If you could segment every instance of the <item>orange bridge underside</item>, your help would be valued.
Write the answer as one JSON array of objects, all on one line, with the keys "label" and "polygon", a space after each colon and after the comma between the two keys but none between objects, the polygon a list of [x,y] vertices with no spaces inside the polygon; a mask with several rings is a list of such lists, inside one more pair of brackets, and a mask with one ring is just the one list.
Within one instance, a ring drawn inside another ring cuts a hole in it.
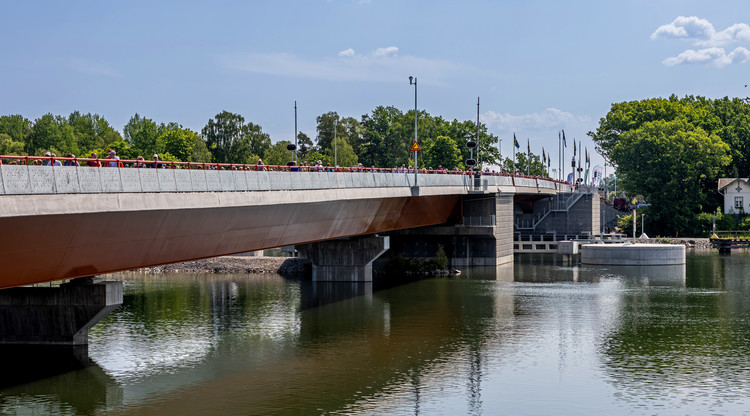
[{"label": "orange bridge underside", "polygon": [[217,208],[133,211],[0,218],[0,288],[10,287],[113,272],[289,245],[445,223],[458,212],[460,196],[454,195],[442,196],[402,197],[382,199],[346,200],[310,203]]}]

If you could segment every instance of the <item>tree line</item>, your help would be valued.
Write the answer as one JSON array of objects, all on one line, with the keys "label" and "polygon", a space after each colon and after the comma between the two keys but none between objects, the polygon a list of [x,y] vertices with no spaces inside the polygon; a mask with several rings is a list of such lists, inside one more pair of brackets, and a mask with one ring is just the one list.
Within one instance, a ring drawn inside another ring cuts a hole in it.
[{"label": "tree line", "polygon": [[[242,115],[224,111],[209,119],[200,132],[190,130],[175,122],[158,122],[136,113],[119,133],[108,121],[98,114],[83,114],[76,111],[67,116],[46,114],[33,121],[20,115],[0,115],[0,154],[40,156],[49,151],[61,156],[71,154],[86,158],[93,152],[104,156],[111,147],[122,159],[134,159],[139,155],[149,158],[156,153],[165,161],[205,162],[255,164],[260,159],[271,165],[284,165],[292,159],[287,147],[293,140],[273,141],[260,125],[245,120]],[[413,166],[413,157],[410,149],[414,136],[414,110],[403,112],[392,106],[380,106],[359,118],[341,116],[334,111],[317,116],[315,132],[299,132],[297,138],[297,163],[315,164],[319,160],[325,165],[355,166],[360,163],[368,167],[390,168],[403,165]],[[421,150],[418,160],[418,168],[468,169],[466,162],[471,156],[467,141],[477,141],[474,157],[479,169],[490,165],[499,166],[506,171],[526,171],[528,159],[526,153],[518,153],[515,167],[509,158],[502,159],[497,148],[498,137],[488,132],[485,124],[467,120],[448,120],[419,110],[417,133]],[[544,175],[546,170],[538,155],[531,155],[531,174]]]},{"label": "tree line", "polygon": [[613,104],[605,117],[601,118],[597,129],[589,133],[601,154],[616,167],[619,188],[631,195],[641,195],[649,202],[647,228],[656,235],[673,236],[698,236],[707,234],[707,217],[723,204],[722,196],[716,190],[719,177],[750,176],[750,105],[747,100],[726,97],[718,99],[690,96],[679,98],[674,95],[668,98],[655,98]]}]

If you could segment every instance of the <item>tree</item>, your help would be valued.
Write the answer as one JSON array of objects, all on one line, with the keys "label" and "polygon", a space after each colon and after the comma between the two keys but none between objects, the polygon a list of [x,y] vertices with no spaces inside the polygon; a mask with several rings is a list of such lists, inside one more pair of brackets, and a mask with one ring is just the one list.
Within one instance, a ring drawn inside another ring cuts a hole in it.
[{"label": "tree", "polygon": [[263,157],[271,145],[270,137],[262,131],[261,127],[252,123],[244,124],[244,118],[240,115],[224,111],[208,121],[201,133],[206,142],[208,149],[211,153],[215,162],[222,163],[253,163],[258,160],[253,160],[256,156]]},{"label": "tree", "polygon": [[80,153],[84,153],[93,149],[102,148],[109,143],[122,140],[120,134],[103,118],[97,114],[93,115],[89,113],[81,115],[79,111],[75,111],[67,117],[67,123],[72,127]]},{"label": "tree", "polygon": [[261,126],[248,122],[243,129],[243,138],[248,140],[248,144],[252,153],[260,157],[264,157],[265,153],[271,146],[271,140],[268,134],[262,132]]},{"label": "tree", "polygon": [[547,176],[547,168],[542,161],[540,156],[532,153],[530,156],[523,152],[517,152],[516,157],[515,166],[512,158],[506,158],[499,164],[502,172],[511,173],[517,173],[528,174],[531,176]]},{"label": "tree", "polygon": [[187,161],[192,153],[192,147],[194,143],[194,137],[195,133],[186,129],[176,129],[172,130],[168,130],[160,135],[159,141],[164,143],[164,147],[165,151],[175,156],[180,160]]},{"label": "tree", "polygon": [[210,162],[212,155],[208,149],[205,141],[199,134],[195,133],[193,136],[193,143],[191,149],[191,153],[187,160],[191,162]]},{"label": "tree", "polygon": [[7,115],[5,116],[0,116],[0,132],[8,135],[13,141],[18,142],[25,143],[27,137],[30,133],[32,128],[30,120],[27,119],[20,115]]},{"label": "tree", "polygon": [[622,133],[611,152],[612,161],[618,165],[619,185],[630,194],[642,194],[651,205],[652,222],[656,233],[666,235],[685,234],[691,232],[695,218],[705,207],[709,209],[716,205],[707,198],[707,192],[715,188],[719,173],[730,163],[729,146],[716,135],[694,126],[685,119],[674,119],[669,121],[660,120],[643,123],[639,128]]},{"label": "tree", "polygon": [[237,141],[242,139],[243,135],[244,119],[241,115],[224,111],[216,115],[214,119],[210,119],[207,124],[202,130],[202,135],[206,142],[208,149],[212,154],[214,162],[225,163],[231,155],[231,147]]},{"label": "tree", "polygon": [[346,137],[338,137],[336,148],[337,148],[336,155],[333,148],[329,148],[325,150],[323,158],[323,163],[327,165],[328,164],[347,167],[356,166],[358,163],[358,159]]},{"label": "tree", "polygon": [[307,160],[307,155],[309,151],[313,150],[314,145],[311,139],[303,132],[299,132],[297,138],[298,148],[297,152],[298,156],[297,155],[299,162]]},{"label": "tree", "polygon": [[271,146],[268,150],[264,159],[264,163],[268,165],[287,165],[287,163],[291,161],[291,152],[286,148],[292,142],[285,140],[283,140],[278,142]]},{"label": "tree", "polygon": [[73,153],[78,153],[78,148],[72,127],[68,124],[66,119],[48,113],[35,121],[30,132],[27,137],[26,152],[33,155],[41,155],[47,151],[53,150],[62,154]]},{"label": "tree", "polygon": [[438,136],[427,150],[425,153],[425,165],[437,169],[439,165],[447,169],[453,169],[457,167],[462,170],[465,168],[462,160],[462,153],[455,141],[447,136]]},{"label": "tree", "polygon": [[141,155],[161,154],[165,152],[164,142],[160,140],[159,128],[153,120],[143,117],[136,113],[123,128],[123,134],[126,142],[133,148],[135,152]]},{"label": "tree", "polygon": [[0,155],[24,155],[24,144],[25,143],[13,140],[11,136],[4,133],[0,133]]},{"label": "tree", "polygon": [[404,115],[394,107],[388,107],[378,106],[371,114],[362,116],[362,125],[364,129],[364,148],[359,157],[363,164],[368,166],[373,165],[379,167],[392,167],[410,162],[408,150],[411,144],[402,122]]},{"label": "tree", "polygon": [[338,127],[339,117],[336,112],[328,112],[316,118],[317,126],[317,141],[316,145],[318,151],[323,152],[327,149],[332,147],[334,142],[334,137],[338,137]]}]

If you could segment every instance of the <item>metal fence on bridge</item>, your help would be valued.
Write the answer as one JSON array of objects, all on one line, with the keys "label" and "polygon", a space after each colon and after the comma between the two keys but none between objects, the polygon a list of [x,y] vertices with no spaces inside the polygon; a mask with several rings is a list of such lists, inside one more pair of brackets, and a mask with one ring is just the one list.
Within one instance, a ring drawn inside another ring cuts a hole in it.
[{"label": "metal fence on bridge", "polygon": [[[413,171],[380,170],[363,169],[349,172],[293,171],[288,169],[276,171],[236,169],[236,165],[227,169],[214,165],[206,169],[197,169],[187,164],[186,168],[170,169],[137,168],[127,167],[50,166],[28,165],[0,165],[0,195],[29,194],[123,193],[154,192],[196,192],[302,190],[352,188],[415,187]],[[547,179],[483,174],[479,181],[481,189],[517,186],[570,192],[570,184]],[[464,174],[420,173],[417,177],[419,187],[438,187],[455,186],[473,189],[477,183],[472,176]]]}]

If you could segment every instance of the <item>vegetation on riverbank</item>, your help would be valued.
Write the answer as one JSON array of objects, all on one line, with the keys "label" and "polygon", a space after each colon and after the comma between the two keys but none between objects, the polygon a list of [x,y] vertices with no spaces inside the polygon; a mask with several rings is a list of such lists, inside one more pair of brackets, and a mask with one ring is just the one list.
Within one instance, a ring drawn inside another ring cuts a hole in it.
[{"label": "vegetation on riverbank", "polygon": [[618,184],[628,195],[642,195],[651,205],[646,211],[648,217],[646,230],[649,234],[675,236],[680,235],[704,235],[712,228],[706,227],[707,215],[712,218],[715,208],[723,204],[722,197],[716,190],[718,177],[748,176],[750,172],[750,107],[747,100],[736,98],[711,99],[689,96],[681,99],[672,96],[666,99],[659,98],[613,104],[606,116],[600,120],[599,127],[589,134],[597,145],[597,150],[617,168]]}]

